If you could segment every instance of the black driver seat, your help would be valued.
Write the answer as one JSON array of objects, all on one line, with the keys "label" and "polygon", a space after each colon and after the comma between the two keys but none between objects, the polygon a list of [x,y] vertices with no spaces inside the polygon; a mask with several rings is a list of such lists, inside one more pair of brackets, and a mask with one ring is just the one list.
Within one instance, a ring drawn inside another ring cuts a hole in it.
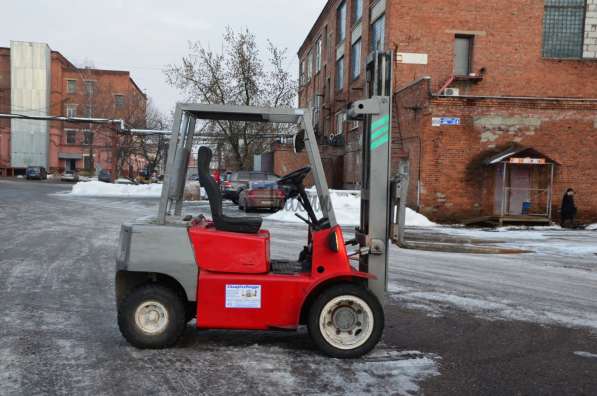
[{"label": "black driver seat", "polygon": [[222,196],[218,185],[210,173],[209,168],[212,156],[212,152],[210,148],[203,146],[198,150],[198,171],[201,186],[205,188],[209,200],[213,221],[217,230],[223,231],[252,234],[258,232],[262,223],[262,218],[258,217],[230,217],[223,214],[222,205]]}]

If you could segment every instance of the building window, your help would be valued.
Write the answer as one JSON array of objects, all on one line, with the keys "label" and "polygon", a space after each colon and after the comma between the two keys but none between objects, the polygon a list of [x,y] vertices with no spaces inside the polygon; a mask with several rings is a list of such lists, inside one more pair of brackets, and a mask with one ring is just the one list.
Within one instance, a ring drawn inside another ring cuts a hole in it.
[{"label": "building window", "polygon": [[125,101],[124,99],[124,95],[117,94],[116,96],[115,94],[115,107],[118,108],[123,108],[124,106]]},{"label": "building window", "polygon": [[93,81],[89,81],[89,80],[84,82],[85,86],[85,91],[86,95],[91,96],[95,95],[94,94],[95,86],[95,82]]},{"label": "building window", "polygon": [[93,157],[88,155],[86,155],[83,157],[84,161],[84,169],[87,171],[91,171],[93,167]]},{"label": "building window", "polygon": [[67,93],[70,94],[75,94],[76,92],[76,80],[67,80]]},{"label": "building window", "polygon": [[385,16],[381,15],[372,25],[371,28],[371,51],[383,51],[384,45]]},{"label": "building window", "polygon": [[342,57],[336,61],[336,73],[335,77],[336,83],[336,90],[338,91],[342,91],[344,86],[344,57]]},{"label": "building window", "polygon": [[353,80],[357,80],[360,75],[361,71],[361,38],[352,45],[351,52],[351,76]]},{"label": "building window", "polygon": [[86,105],[85,108],[85,117],[92,118],[93,112],[93,106],[91,105]]},{"label": "building window", "polygon": [[337,43],[341,43],[345,39],[346,35],[346,3],[344,0],[337,9],[337,16],[336,20],[337,32]]},{"label": "building window", "polygon": [[467,76],[471,73],[472,69],[472,60],[473,40],[474,40],[472,36],[455,36],[454,59],[454,74],[457,76]]},{"label": "building window", "polygon": [[312,50],[309,50],[306,60],[306,80],[307,82],[311,80],[313,67],[313,57]]},{"label": "building window", "polygon": [[316,50],[315,57],[315,69],[316,73],[320,72],[322,63],[322,41],[321,36],[317,41],[315,46]]},{"label": "building window", "polygon": [[299,70],[299,83],[302,87],[306,82],[305,71],[305,62],[303,59],[300,63]]},{"label": "building window", "polygon": [[361,0],[353,0],[352,3],[352,23],[354,24],[358,23],[361,19],[362,17],[363,5],[363,1]]},{"label": "building window", "polygon": [[585,22],[585,16],[586,0],[545,0],[544,18],[543,25],[543,57],[550,58],[581,58],[583,51],[583,42]]},{"label": "building window", "polygon": [[89,130],[83,130],[83,144],[86,145],[92,145],[93,143],[93,133]]},{"label": "building window", "polygon": [[342,112],[338,112],[337,114],[336,112],[335,123],[336,121],[335,129],[335,133],[336,135],[340,135],[344,133],[344,129],[346,118],[346,113]]},{"label": "building window", "polygon": [[73,118],[77,116],[77,105],[75,104],[70,104],[66,105],[66,117],[71,118]]},{"label": "building window", "polygon": [[65,130],[66,136],[66,144],[70,145],[74,145],[77,144],[76,139],[77,132],[76,130],[68,129],[69,130]]}]

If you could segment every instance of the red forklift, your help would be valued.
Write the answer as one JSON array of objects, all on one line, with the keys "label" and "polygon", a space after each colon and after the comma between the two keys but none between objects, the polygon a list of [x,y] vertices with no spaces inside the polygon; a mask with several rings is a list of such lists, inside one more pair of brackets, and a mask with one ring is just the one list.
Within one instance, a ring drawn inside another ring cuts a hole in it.
[{"label": "red forklift", "polygon": [[[265,108],[225,105],[177,104],[165,178],[157,217],[122,225],[117,261],[116,294],[119,329],[129,343],[139,348],[163,348],[175,345],[190,321],[196,318],[195,327],[202,329],[293,330],[305,324],[313,341],[324,354],[340,358],[356,358],[368,352],[379,342],[383,331],[388,245],[397,218],[390,179],[390,128],[391,124],[390,75],[391,56],[386,53],[373,53],[367,61],[370,98],[353,103],[347,108],[348,119],[364,122],[361,223],[352,240],[346,241],[335,217],[313,126],[314,109]],[[270,233],[262,228],[262,217],[235,217],[224,214],[220,189],[209,171],[212,153],[207,146],[198,150],[198,174],[209,200],[211,220],[202,215],[182,217],[183,191],[196,120],[212,121],[261,122],[298,124],[300,131],[295,137],[295,149],[307,151],[310,165],[282,177],[277,183],[303,206],[307,217],[300,217],[308,226],[305,245],[296,260],[270,260]],[[318,218],[302,182],[308,174],[313,175],[322,216]]]}]

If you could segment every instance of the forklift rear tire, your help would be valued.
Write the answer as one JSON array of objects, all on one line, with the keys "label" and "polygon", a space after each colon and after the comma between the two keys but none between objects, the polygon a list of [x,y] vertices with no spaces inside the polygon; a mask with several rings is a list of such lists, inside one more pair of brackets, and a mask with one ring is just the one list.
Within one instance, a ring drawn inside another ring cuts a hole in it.
[{"label": "forklift rear tire", "polygon": [[366,288],[357,284],[343,283],[332,287],[318,295],[310,308],[308,320],[309,333],[313,341],[323,353],[335,358],[357,358],[372,350],[381,338],[384,326],[384,315],[382,306],[376,297]]},{"label": "forklift rear tire", "polygon": [[160,349],[173,346],[184,332],[187,321],[185,303],[176,292],[164,286],[155,284],[147,284],[134,289],[126,296],[120,305],[118,311],[118,323],[121,333],[130,344],[140,349]]}]

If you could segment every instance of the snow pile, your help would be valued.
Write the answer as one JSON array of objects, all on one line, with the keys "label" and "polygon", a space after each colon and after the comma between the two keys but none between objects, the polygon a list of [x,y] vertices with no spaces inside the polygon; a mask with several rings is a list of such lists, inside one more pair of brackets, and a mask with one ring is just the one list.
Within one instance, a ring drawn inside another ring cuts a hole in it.
[{"label": "snow pile", "polygon": [[[338,223],[345,226],[355,226],[360,224],[360,191],[350,190],[330,190],[330,195],[332,203]],[[297,213],[306,218],[307,215],[305,211],[295,198],[286,203],[283,209],[267,217],[268,220],[298,223],[303,221],[294,215]],[[408,226],[415,226],[428,227],[437,225],[422,215],[408,208],[407,207],[405,224]],[[322,217],[321,208],[314,189],[307,190],[312,205],[318,218]]]},{"label": "snow pile", "polygon": [[85,182],[79,182],[74,185],[70,194],[76,196],[110,197],[146,197],[151,198],[160,197],[162,190],[162,184],[156,184],[139,185],[129,184],[115,184],[96,181],[89,181]]},{"label": "snow pile", "polygon": [[[143,198],[160,198],[162,190],[162,184],[141,184],[137,185],[133,184],[105,183],[94,180],[79,182],[74,185],[70,194],[74,196],[101,197],[120,197]],[[199,186],[199,182],[190,181],[185,185],[184,200],[198,200],[207,198],[206,192],[204,188]],[[129,181],[127,178],[123,180]]]},{"label": "snow pile", "polygon": [[597,230],[597,223],[593,224],[592,224],[586,227],[586,230],[590,230],[593,231]]}]

